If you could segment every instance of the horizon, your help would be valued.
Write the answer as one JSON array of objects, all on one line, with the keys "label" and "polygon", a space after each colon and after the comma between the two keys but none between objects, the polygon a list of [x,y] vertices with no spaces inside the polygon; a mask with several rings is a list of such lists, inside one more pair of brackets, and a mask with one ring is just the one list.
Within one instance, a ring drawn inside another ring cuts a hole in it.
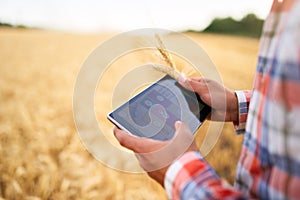
[{"label": "horizon", "polygon": [[220,0],[212,0],[208,2],[201,0],[188,0],[183,2],[179,0],[158,2],[159,0],[146,1],[134,0],[125,1],[117,0],[112,1],[106,0],[86,0],[85,2],[80,0],[66,0],[62,2],[58,0],[25,0],[21,1],[15,0],[0,0],[0,22],[10,24],[14,26],[24,26],[34,28],[68,31],[69,32],[116,32],[144,28],[162,28],[176,31],[193,30],[202,30],[206,27],[216,18],[222,18],[231,17],[236,20],[239,20],[246,15],[252,13],[261,19],[265,19],[270,9],[272,1],[269,0],[261,2],[258,0],[247,1],[231,0],[225,2]]}]

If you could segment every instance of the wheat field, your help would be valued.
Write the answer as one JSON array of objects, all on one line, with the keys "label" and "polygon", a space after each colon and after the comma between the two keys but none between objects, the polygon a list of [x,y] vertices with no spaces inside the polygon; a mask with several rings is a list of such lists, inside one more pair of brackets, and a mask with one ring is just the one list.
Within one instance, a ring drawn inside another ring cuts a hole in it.
[{"label": "wheat field", "polygon": [[[163,189],[145,174],[136,174],[121,172],[110,168],[99,162],[86,151],[77,134],[73,118],[72,105],[72,98],[75,81],[82,64],[87,57],[99,44],[113,35],[108,33],[89,35],[65,33],[50,31],[23,29],[1,28],[0,33],[0,150],[0,199],[23,199],[27,200],[50,199],[167,199]],[[190,34],[188,36],[204,47],[217,67],[226,86],[232,89],[251,89],[254,75],[259,40],[246,38],[207,34]],[[233,184],[236,166],[243,137],[235,135],[232,124],[226,123],[218,142],[206,158],[220,176]],[[108,134],[112,135],[112,125],[106,121]],[[198,144],[201,144],[201,132],[196,135]],[[143,60],[139,55],[129,57],[132,59]],[[209,125],[207,121],[203,129]],[[102,84],[112,84],[110,81]],[[128,60],[129,64],[133,60]]]}]

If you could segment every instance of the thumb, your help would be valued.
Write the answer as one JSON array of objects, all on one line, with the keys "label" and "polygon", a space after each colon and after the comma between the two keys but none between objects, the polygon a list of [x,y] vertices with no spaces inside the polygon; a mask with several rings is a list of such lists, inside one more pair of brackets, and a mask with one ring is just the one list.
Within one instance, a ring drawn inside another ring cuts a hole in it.
[{"label": "thumb", "polygon": [[174,125],[175,128],[175,132],[179,132],[179,130],[183,125],[184,127],[184,123],[180,121],[176,121]]},{"label": "thumb", "polygon": [[201,94],[201,92],[203,88],[203,87],[207,87],[206,84],[203,83],[203,82],[191,79],[188,79],[186,82],[186,83],[190,89],[190,90],[195,92],[199,94],[200,96]]},{"label": "thumb", "polygon": [[135,136],[131,135],[128,133],[116,127],[114,127],[113,131],[116,138],[120,144],[121,145],[133,151],[137,150],[137,148],[141,142],[141,138],[139,138]]},{"label": "thumb", "polygon": [[189,139],[193,138],[193,135],[188,125],[180,121],[176,121],[174,125],[175,130],[175,134],[173,138],[175,140],[181,140],[183,138]]},{"label": "thumb", "polygon": [[186,151],[191,150],[197,150],[197,147],[195,147],[194,138],[194,136],[190,129],[188,125],[180,121],[176,121],[174,125],[175,130],[175,134],[171,141],[169,143],[168,149],[169,153],[171,150],[174,159],[186,152]]},{"label": "thumb", "polygon": [[201,80],[202,79],[195,79],[187,78],[189,79],[185,79],[183,82],[181,79],[178,80],[181,85],[188,90],[199,93],[200,92],[200,88],[203,86]]}]

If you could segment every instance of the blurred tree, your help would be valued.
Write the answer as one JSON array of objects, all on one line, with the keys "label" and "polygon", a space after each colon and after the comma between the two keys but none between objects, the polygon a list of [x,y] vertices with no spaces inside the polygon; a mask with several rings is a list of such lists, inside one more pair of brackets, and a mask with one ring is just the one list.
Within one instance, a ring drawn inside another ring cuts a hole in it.
[{"label": "blurred tree", "polygon": [[252,14],[248,14],[238,21],[230,17],[224,18],[217,18],[213,20],[209,26],[202,31],[190,30],[186,31],[189,32],[204,32],[215,33],[226,34],[239,35],[258,38],[260,37],[262,31],[263,25],[264,20],[260,19],[254,14],[250,13]]},{"label": "blurred tree", "polygon": [[26,26],[21,24],[19,25],[14,25],[7,23],[0,22],[0,27],[13,27],[18,28],[25,29],[28,27]]},{"label": "blurred tree", "polygon": [[243,35],[243,36],[256,37],[256,38],[260,37],[262,31],[263,25],[263,20],[258,18],[255,14],[248,14],[239,21],[233,19],[233,18],[229,17],[222,19],[218,18],[213,20],[211,24],[205,29],[204,28],[204,32],[210,32],[226,34]]},{"label": "blurred tree", "polygon": [[0,28],[1,26],[8,27],[14,27],[12,25],[8,23],[4,23],[0,22]]}]

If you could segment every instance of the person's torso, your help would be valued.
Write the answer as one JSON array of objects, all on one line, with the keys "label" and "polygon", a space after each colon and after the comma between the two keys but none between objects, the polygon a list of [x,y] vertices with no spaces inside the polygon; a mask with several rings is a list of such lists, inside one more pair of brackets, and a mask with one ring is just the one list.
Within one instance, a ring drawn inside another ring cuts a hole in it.
[{"label": "person's torso", "polygon": [[261,44],[253,91],[250,103],[243,146],[236,177],[236,187],[246,192],[251,196],[266,199],[300,198],[300,63],[300,0],[287,0],[282,3],[274,3],[272,10],[265,23],[261,39]]}]

